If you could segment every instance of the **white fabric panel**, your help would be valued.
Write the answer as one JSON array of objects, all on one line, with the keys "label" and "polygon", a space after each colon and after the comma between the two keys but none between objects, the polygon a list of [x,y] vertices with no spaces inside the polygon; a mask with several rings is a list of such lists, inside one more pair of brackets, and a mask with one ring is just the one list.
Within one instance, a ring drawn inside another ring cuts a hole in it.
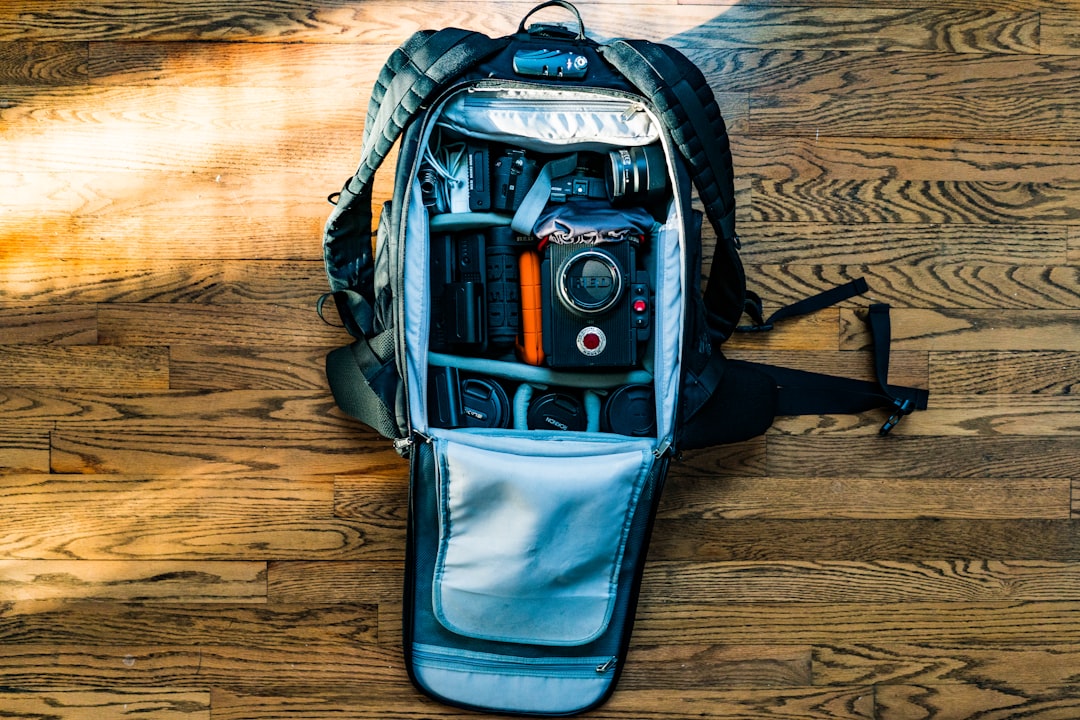
[{"label": "white fabric panel", "polygon": [[574,645],[592,641],[606,629],[613,607],[624,543],[639,493],[653,457],[642,443],[631,449],[616,444],[610,453],[604,444],[590,445],[588,453],[559,457],[540,456],[561,442],[534,441],[529,453],[519,454],[442,441],[435,445],[440,458],[440,509],[442,532],[434,586],[434,610],[441,623],[456,633],[483,639],[556,645]]}]

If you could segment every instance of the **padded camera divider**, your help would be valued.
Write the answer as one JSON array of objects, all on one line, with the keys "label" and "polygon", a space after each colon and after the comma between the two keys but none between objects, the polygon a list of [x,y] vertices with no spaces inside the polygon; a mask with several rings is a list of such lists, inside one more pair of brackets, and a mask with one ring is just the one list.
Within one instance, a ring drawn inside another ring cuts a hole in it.
[{"label": "padded camera divider", "polygon": [[699,410],[685,420],[679,444],[679,449],[697,449],[719,444],[739,442],[761,435],[771,426],[778,409],[779,391],[776,381],[768,374],[749,363],[728,359],[716,354],[710,361],[721,375],[714,392]]},{"label": "padded camera divider", "polygon": [[434,215],[429,219],[429,229],[432,233],[437,232],[454,232],[464,230],[477,230],[500,226],[509,226],[511,219],[509,215],[489,212],[468,212],[466,213],[445,213]]},{"label": "padded camera divider", "polygon": [[625,372],[590,373],[553,370],[549,368],[487,358],[473,357],[433,352],[429,352],[428,357],[429,366],[452,367],[475,374],[548,386],[559,386],[586,389],[596,389],[611,388],[629,384],[651,384],[654,378],[650,372],[638,369]]}]

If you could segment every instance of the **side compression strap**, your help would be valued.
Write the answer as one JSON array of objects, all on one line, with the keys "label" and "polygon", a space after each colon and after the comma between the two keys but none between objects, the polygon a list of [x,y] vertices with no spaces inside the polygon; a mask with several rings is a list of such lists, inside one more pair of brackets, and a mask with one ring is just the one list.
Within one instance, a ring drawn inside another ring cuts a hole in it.
[{"label": "side compression strap", "polygon": [[735,329],[742,332],[772,331],[776,322],[788,318],[808,314],[867,292],[869,288],[864,278],[856,279],[783,307],[771,314],[767,319],[763,318],[763,306],[761,298],[754,292],[748,291],[744,309],[754,324],[740,326]]},{"label": "side compression strap", "polygon": [[361,337],[351,344],[332,351],[326,357],[326,375],[336,403],[341,410],[371,427],[388,439],[393,439],[401,436],[395,410],[399,380],[394,362],[394,340],[392,327],[370,339]]},{"label": "side compression strap", "polygon": [[888,385],[891,328],[888,304],[873,304],[870,308],[866,319],[873,339],[874,381],[864,381],[758,363],[749,363],[769,375],[776,381],[779,391],[777,415],[855,413],[882,407],[891,407],[894,413],[879,431],[881,435],[887,435],[903,417],[916,410],[926,409],[929,395],[928,390]]}]

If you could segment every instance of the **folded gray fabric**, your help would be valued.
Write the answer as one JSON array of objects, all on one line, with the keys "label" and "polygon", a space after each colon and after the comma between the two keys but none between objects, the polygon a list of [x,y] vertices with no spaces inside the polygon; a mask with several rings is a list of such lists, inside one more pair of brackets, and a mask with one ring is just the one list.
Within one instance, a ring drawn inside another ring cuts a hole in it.
[{"label": "folded gray fabric", "polygon": [[618,241],[626,239],[637,240],[650,234],[655,221],[650,213],[639,207],[618,208],[603,200],[575,199],[564,203],[549,203],[534,225],[533,233],[536,237],[557,243],[580,243],[595,244]]}]

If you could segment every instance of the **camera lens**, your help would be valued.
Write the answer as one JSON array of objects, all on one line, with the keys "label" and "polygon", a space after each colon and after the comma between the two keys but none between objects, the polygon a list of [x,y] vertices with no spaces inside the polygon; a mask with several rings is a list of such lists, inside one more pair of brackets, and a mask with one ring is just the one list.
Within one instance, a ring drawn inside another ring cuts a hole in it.
[{"label": "camera lens", "polygon": [[658,144],[618,149],[608,152],[609,164],[605,171],[605,183],[609,199],[613,201],[630,196],[642,195],[646,199],[652,199],[660,195],[667,187],[667,170],[663,150]]},{"label": "camera lens", "polygon": [[527,415],[527,428],[534,429],[572,431],[583,431],[587,429],[587,420],[585,408],[582,402],[575,397],[564,393],[552,392],[541,396],[533,400],[529,407]]},{"label": "camera lens", "polygon": [[504,428],[509,426],[510,416],[510,405],[508,397],[500,384],[492,380],[470,378],[461,383],[462,424],[466,427],[495,428]]},{"label": "camera lens", "polygon": [[608,431],[620,434],[641,437],[652,436],[656,434],[655,402],[653,389],[650,385],[633,384],[622,386],[612,393],[605,406],[603,418],[603,428]]},{"label": "camera lens", "polygon": [[622,274],[615,259],[605,251],[594,249],[574,254],[564,263],[560,270],[558,287],[560,299],[567,308],[585,314],[598,314],[607,311],[619,300],[623,287]]}]

